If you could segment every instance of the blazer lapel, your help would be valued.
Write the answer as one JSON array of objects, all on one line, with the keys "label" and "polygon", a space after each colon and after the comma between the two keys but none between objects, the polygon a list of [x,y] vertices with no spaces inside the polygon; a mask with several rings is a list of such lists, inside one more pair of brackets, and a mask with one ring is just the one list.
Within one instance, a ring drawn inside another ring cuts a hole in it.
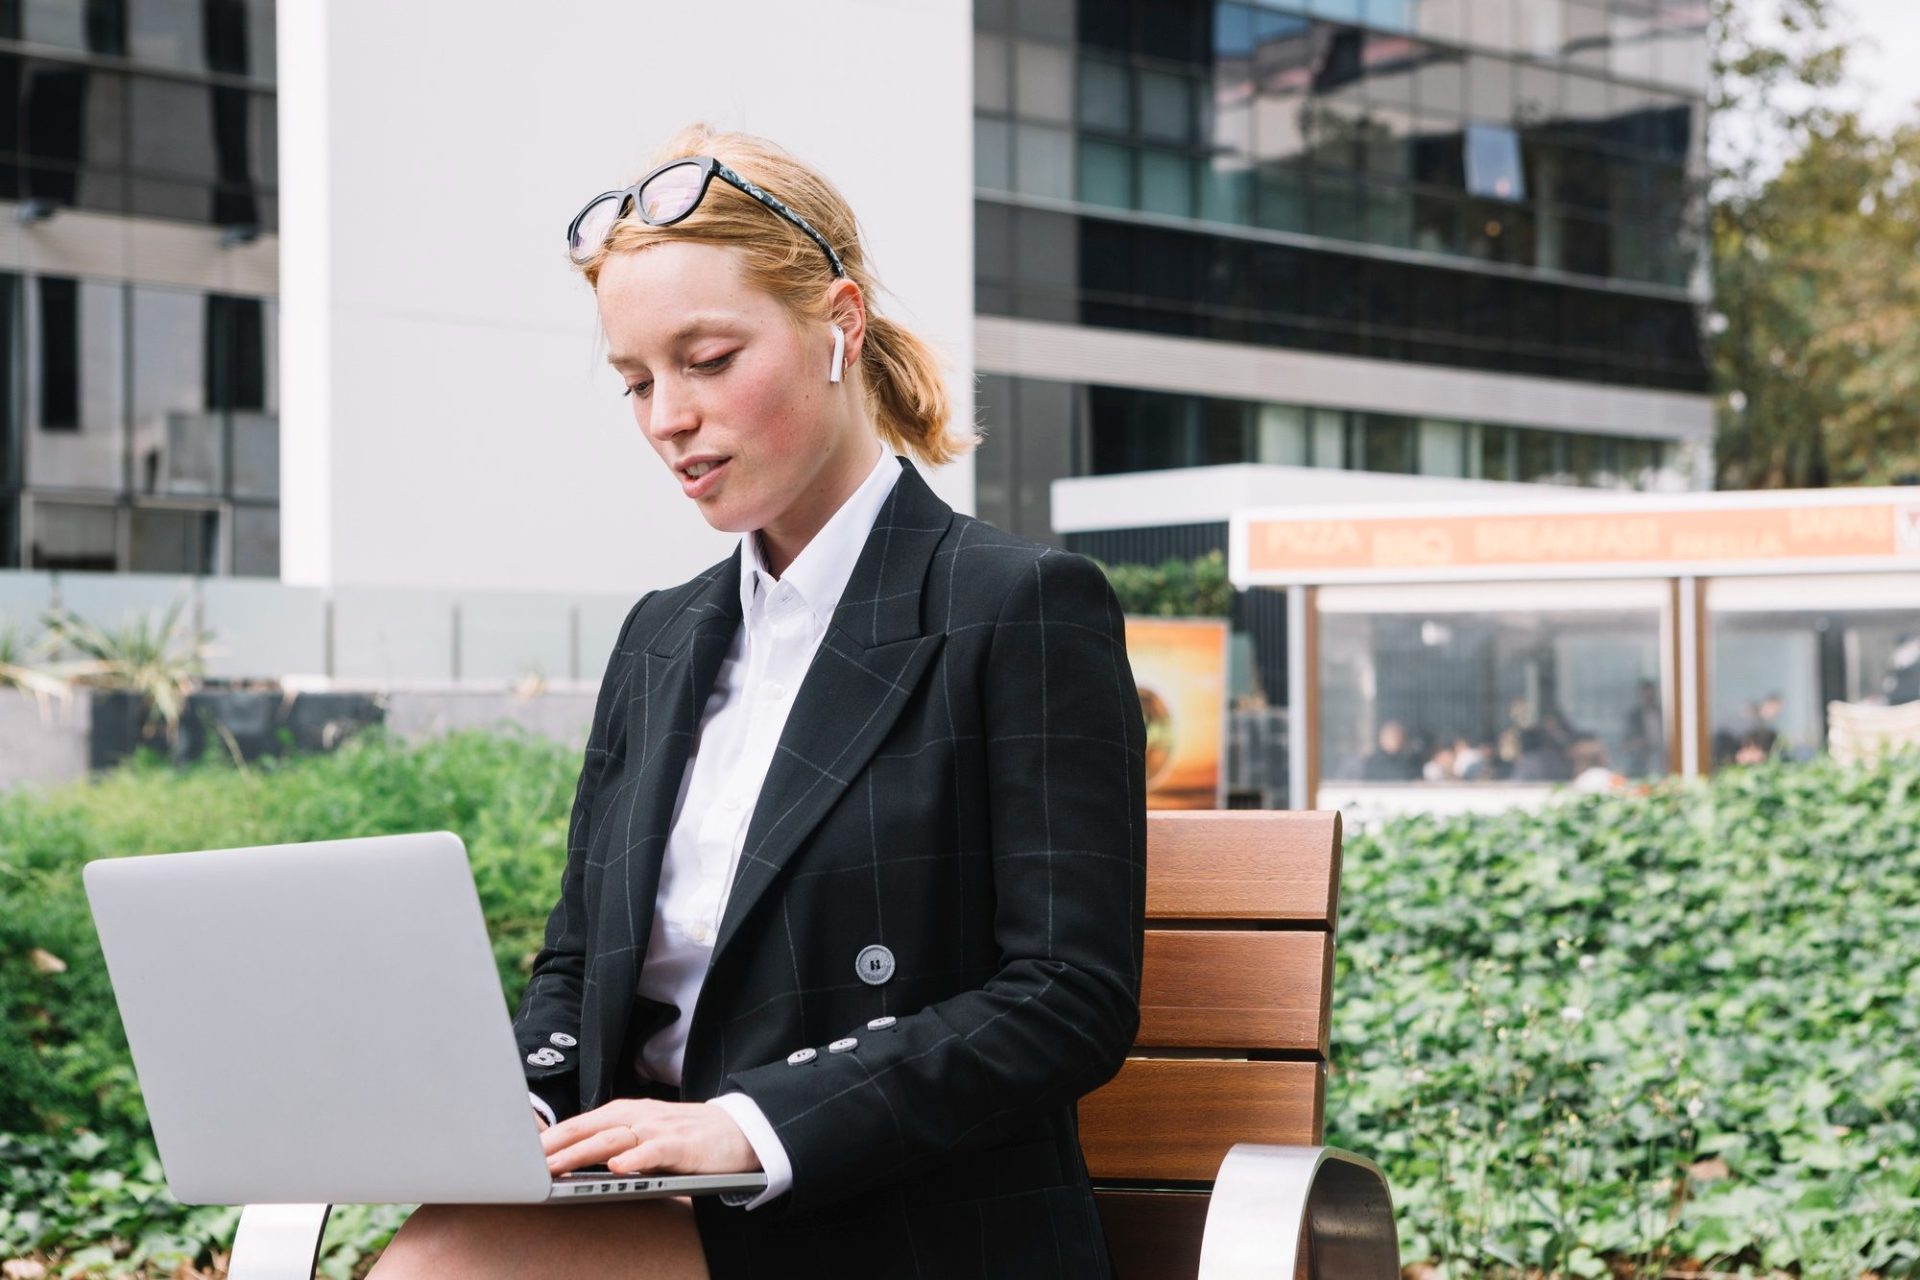
[{"label": "blazer lapel", "polygon": [[[609,844],[600,910],[602,942],[588,980],[602,1028],[627,1028],[636,997],[638,968],[650,937],[665,846],[675,802],[701,714],[741,618],[739,599],[740,563],[737,545],[735,553],[709,570],[684,607],[637,656],[644,693],[630,705],[643,718],[627,725],[628,783],[635,790],[627,805],[609,805],[608,815],[625,830]],[[582,1062],[582,1102],[609,1097],[610,1077],[633,1048],[626,1033],[615,1038],[613,1062]]]},{"label": "blazer lapel", "polygon": [[942,633],[922,634],[921,594],[933,554],[952,521],[954,511],[929,488],[911,463],[901,458],[902,473],[880,511],[795,699],[755,805],[714,947],[715,965],[762,894],[886,737],[945,638]]}]

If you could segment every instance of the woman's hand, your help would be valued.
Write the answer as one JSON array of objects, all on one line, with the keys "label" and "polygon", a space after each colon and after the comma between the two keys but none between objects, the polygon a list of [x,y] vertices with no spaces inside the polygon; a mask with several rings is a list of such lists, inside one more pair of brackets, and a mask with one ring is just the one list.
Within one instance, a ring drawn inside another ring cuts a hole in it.
[{"label": "woman's hand", "polygon": [[550,1172],[556,1175],[603,1162],[614,1173],[667,1173],[682,1174],[755,1172],[762,1167],[746,1137],[724,1109],[704,1103],[677,1103],[654,1099],[619,1099],[545,1129],[540,1134]]}]

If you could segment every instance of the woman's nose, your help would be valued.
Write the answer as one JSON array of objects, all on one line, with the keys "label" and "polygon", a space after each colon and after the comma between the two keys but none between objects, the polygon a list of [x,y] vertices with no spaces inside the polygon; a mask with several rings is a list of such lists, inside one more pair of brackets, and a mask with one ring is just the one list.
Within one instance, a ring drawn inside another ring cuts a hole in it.
[{"label": "woman's nose", "polygon": [[657,379],[652,389],[651,403],[646,430],[655,439],[664,440],[691,428],[699,421],[694,399],[684,387],[671,385],[664,379]]}]

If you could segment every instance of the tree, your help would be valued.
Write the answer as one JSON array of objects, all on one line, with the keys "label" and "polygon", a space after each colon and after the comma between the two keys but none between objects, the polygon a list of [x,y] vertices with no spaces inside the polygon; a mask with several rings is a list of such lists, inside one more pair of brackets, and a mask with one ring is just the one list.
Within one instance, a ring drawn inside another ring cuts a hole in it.
[{"label": "tree", "polygon": [[1912,321],[1920,312],[1920,189],[1920,130],[1907,125],[1880,136],[1835,101],[1854,43],[1829,0],[1716,0],[1711,201],[1716,308],[1708,326],[1718,394],[1717,462],[1721,487],[1807,487],[1900,480],[1920,470],[1920,342]]}]

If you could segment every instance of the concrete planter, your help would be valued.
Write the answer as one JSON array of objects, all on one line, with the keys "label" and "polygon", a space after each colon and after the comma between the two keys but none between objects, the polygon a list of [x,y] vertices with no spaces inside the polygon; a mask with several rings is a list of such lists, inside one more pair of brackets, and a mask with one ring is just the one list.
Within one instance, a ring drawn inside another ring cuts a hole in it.
[{"label": "concrete planter", "polygon": [[385,722],[384,700],[370,693],[298,693],[290,697],[279,690],[207,688],[188,695],[176,741],[168,745],[163,724],[147,725],[150,700],[127,690],[93,690],[88,755],[90,770],[110,768],[144,745],[163,751],[175,763],[193,761],[210,751],[223,756],[229,753],[225,735],[230,735],[243,760],[251,762],[268,756],[331,751],[360,728]]}]

